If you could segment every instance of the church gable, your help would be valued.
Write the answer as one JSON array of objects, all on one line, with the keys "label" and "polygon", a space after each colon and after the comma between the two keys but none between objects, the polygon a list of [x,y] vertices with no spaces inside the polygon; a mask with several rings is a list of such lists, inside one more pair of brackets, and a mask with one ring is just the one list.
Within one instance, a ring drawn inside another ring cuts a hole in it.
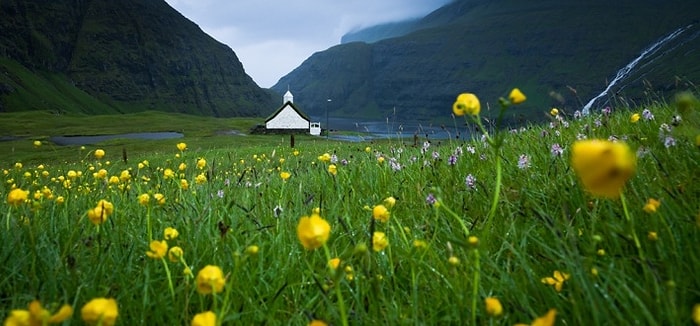
[{"label": "church gable", "polygon": [[290,102],[286,102],[283,106],[270,116],[265,122],[267,129],[309,129],[309,119]]}]

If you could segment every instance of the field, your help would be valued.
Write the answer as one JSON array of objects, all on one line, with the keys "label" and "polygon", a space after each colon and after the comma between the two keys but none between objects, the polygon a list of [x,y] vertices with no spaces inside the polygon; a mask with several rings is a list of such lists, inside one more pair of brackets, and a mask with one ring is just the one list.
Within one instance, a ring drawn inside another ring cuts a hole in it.
[{"label": "field", "polygon": [[[339,142],[307,136],[297,137],[293,149],[287,136],[216,136],[213,130],[246,128],[253,122],[173,121],[185,135],[183,139],[159,141],[114,141],[104,144],[58,148],[45,141],[48,133],[74,134],[88,118],[57,132],[44,125],[26,129],[25,139],[3,143],[0,219],[0,314],[8,325],[29,325],[28,317],[36,324],[167,325],[352,325],[397,324],[510,325],[520,323],[542,325],[677,325],[700,324],[700,252],[700,152],[698,148],[698,101],[688,94],[679,104],[658,103],[640,108],[612,108],[582,116],[572,112],[543,110],[552,123],[509,130],[489,129],[488,136],[468,139],[419,140],[397,138],[376,142]],[[114,118],[91,122],[90,130],[120,132],[137,122],[115,123]],[[467,113],[464,128],[476,128],[484,121]],[[517,100],[504,100],[504,110],[518,110]],[[164,131],[155,122],[151,131]]]}]

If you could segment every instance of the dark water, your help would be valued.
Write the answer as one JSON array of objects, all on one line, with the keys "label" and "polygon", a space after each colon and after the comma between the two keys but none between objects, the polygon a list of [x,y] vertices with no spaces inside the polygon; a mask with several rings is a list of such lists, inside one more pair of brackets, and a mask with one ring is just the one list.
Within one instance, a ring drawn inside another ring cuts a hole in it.
[{"label": "dark water", "polygon": [[[393,122],[389,120],[381,121],[372,121],[341,118],[330,118],[326,127],[326,122],[325,117],[313,117],[312,121],[321,121],[323,128],[329,127],[331,131],[330,138],[339,140],[354,141],[363,141],[375,139],[404,138],[412,138],[415,134],[422,139],[454,139],[458,137],[462,139],[469,135],[469,131],[464,128],[455,128],[455,126],[444,126],[427,123],[413,121],[405,122]],[[362,135],[344,135],[334,134],[334,131],[345,131],[362,133]]]},{"label": "dark water", "polygon": [[49,138],[49,140],[57,145],[84,145],[93,144],[108,140],[117,139],[140,139],[149,140],[172,139],[185,137],[182,133],[174,132],[146,132],[142,133],[131,133],[108,135],[82,136],[54,136]]}]

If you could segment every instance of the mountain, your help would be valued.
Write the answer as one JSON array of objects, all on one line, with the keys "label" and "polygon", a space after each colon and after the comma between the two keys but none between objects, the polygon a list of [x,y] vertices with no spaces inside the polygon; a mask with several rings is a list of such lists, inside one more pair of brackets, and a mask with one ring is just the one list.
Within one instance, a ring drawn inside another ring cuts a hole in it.
[{"label": "mountain", "polygon": [[[688,27],[672,44],[665,45],[630,72],[630,76],[604,98],[617,102],[623,100],[640,104],[650,100],[662,100],[683,87],[693,87],[700,79],[700,69],[697,63],[700,59],[700,24],[697,20],[700,2],[680,0],[663,1],[645,0],[602,1],[554,0],[527,1],[515,0],[456,0],[431,13],[418,21],[400,25],[404,29],[393,29],[389,26],[354,33],[355,37],[369,42],[344,43],[314,54],[271,88],[280,93],[290,86],[301,106],[312,116],[323,116],[328,108],[332,116],[359,119],[382,119],[394,116],[404,120],[451,122],[451,105],[460,92],[473,92],[479,96],[486,115],[495,115],[498,97],[506,96],[512,87],[519,87],[528,97],[528,101],[507,113],[507,122],[511,124],[544,119],[552,105],[571,113],[599,94],[615,76],[616,72],[638,57],[642,51],[673,31]],[[393,35],[399,35],[379,40],[383,35]],[[605,105],[603,100],[595,105]]]},{"label": "mountain", "polygon": [[92,114],[155,110],[222,117],[239,116],[264,116],[277,106],[276,96],[268,90],[262,89],[247,75],[233,50],[204,33],[198,26],[184,17],[162,0],[1,0],[0,5],[0,77],[0,112],[28,110],[46,110]]}]

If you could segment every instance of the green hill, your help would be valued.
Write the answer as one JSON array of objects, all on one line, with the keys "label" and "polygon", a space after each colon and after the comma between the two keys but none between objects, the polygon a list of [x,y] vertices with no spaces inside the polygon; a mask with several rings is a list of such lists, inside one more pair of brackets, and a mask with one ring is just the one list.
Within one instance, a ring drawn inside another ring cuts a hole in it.
[{"label": "green hill", "polygon": [[[700,27],[697,21],[700,1],[600,1],[579,1],[459,0],[446,5],[415,23],[405,25],[398,31],[395,24],[383,29],[355,32],[353,36],[372,43],[356,42],[339,45],[315,54],[271,88],[281,93],[290,85],[306,111],[311,115],[322,116],[327,108],[327,99],[332,98],[331,114],[335,117],[346,117],[374,119],[396,115],[404,120],[431,120],[449,119],[449,109],[458,93],[467,91],[476,93],[484,100],[506,96],[511,87],[520,87],[528,96],[528,101],[507,117],[510,123],[543,119],[551,105],[572,112],[600,93],[620,69],[636,58],[645,48],[677,29],[691,25],[674,43],[662,48],[649,60],[643,62],[603,100],[632,102],[640,104],[647,100],[661,100],[679,89],[690,87],[700,79],[700,69],[697,64],[700,57]],[[375,41],[378,36],[406,32],[406,28],[414,31],[402,36]]]},{"label": "green hill", "polygon": [[257,86],[245,72],[241,63],[229,47],[213,39],[162,0],[137,1],[133,0],[116,1],[102,0],[70,1],[4,0],[0,2],[0,83],[0,112],[32,110],[47,110],[90,114],[138,112],[148,110],[155,110],[213,116],[265,116],[277,105],[272,93]]}]

